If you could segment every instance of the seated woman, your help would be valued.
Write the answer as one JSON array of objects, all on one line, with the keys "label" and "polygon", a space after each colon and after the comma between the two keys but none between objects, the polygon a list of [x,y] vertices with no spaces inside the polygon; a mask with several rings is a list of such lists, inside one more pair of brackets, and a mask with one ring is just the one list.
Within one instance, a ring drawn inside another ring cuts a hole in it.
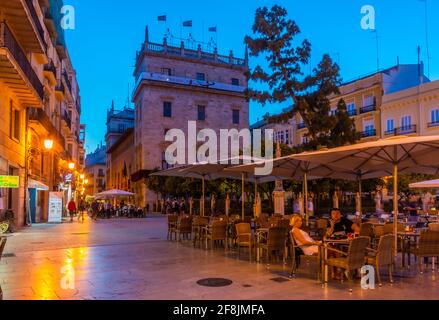
[{"label": "seated woman", "polygon": [[305,255],[309,255],[310,256],[318,254],[319,250],[319,246],[320,242],[314,241],[307,232],[301,230],[302,222],[302,217],[298,215],[293,215],[290,221],[290,225],[292,228],[292,233],[295,241],[297,245],[301,248]]}]

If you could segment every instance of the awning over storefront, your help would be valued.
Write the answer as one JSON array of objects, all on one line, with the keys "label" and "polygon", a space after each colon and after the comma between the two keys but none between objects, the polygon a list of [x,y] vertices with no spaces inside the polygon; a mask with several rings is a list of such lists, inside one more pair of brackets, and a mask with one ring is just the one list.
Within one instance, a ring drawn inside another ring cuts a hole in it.
[{"label": "awning over storefront", "polygon": [[49,187],[43,183],[39,181],[33,179],[29,179],[28,182],[28,188],[31,189],[35,189],[39,190],[48,191],[49,189]]}]

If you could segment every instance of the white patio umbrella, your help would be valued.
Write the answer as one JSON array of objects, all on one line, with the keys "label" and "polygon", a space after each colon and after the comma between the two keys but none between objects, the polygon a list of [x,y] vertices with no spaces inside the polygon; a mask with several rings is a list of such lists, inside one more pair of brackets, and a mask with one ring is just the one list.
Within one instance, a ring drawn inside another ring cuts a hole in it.
[{"label": "white patio umbrella", "polygon": [[263,161],[261,161],[250,164],[226,168],[225,171],[234,172],[245,172],[249,174],[254,174],[256,168],[266,165],[271,162],[273,169],[269,176],[261,176],[260,179],[268,179],[270,176],[273,179],[291,179],[301,181],[303,181],[303,189],[305,208],[305,220],[307,225],[309,221],[308,198],[308,180],[314,180],[322,178],[327,178],[359,181],[359,191],[361,195],[361,180],[370,178],[379,177],[388,174],[379,168],[372,170],[365,171],[363,170],[353,170],[348,167],[341,169],[328,164],[314,163],[308,160],[304,161],[296,159],[294,154],[284,157]]},{"label": "white patio umbrella", "polygon": [[[197,178],[202,180],[202,198],[201,215],[204,216],[205,183],[205,179],[212,180],[222,178],[240,180],[242,180],[242,199],[245,199],[244,194],[245,190],[244,189],[245,180],[253,182],[254,181],[254,177],[243,172],[233,172],[225,171],[226,168],[237,165],[236,163],[243,163],[255,161],[261,161],[261,159],[242,155],[237,157],[221,160],[216,163],[199,163],[183,166],[161,171],[151,174],[151,176],[171,176],[178,177]],[[260,181],[261,182],[273,181],[271,177],[262,177]],[[242,218],[244,218],[245,201],[242,201]]]},{"label": "white patio umbrella", "polygon": [[110,190],[99,193],[95,195],[95,199],[101,200],[102,199],[111,199],[121,197],[128,197],[135,196],[135,194],[133,193],[122,190],[118,190],[114,189],[112,190]]},{"label": "white patio umbrella", "polygon": [[435,180],[430,180],[419,182],[409,184],[409,188],[417,189],[418,188],[432,189],[439,188],[439,179],[433,179]]},{"label": "white patio umbrella", "polygon": [[437,160],[439,156],[439,136],[425,136],[409,137],[402,136],[396,137],[346,146],[314,152],[307,152],[293,156],[296,160],[307,161],[324,166],[330,166],[343,172],[348,168],[352,171],[361,170],[363,178],[369,178],[369,173],[372,173],[372,177],[381,171],[383,176],[393,176],[394,192],[393,202],[394,220],[395,250],[397,242],[398,195],[398,174],[403,173],[413,173],[438,174],[439,170],[439,164]]}]

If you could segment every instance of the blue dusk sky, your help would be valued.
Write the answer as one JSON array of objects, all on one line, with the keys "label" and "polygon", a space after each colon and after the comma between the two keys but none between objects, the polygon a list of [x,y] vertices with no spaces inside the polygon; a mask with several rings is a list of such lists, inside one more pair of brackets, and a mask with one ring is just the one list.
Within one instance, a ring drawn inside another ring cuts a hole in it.
[{"label": "blue dusk sky", "polygon": [[[190,31],[196,40],[208,40],[212,35],[217,41],[219,53],[227,55],[231,49],[237,57],[244,57],[244,36],[250,34],[255,11],[258,7],[278,4],[287,8],[290,17],[297,22],[302,32],[301,38],[306,37],[312,44],[312,67],[320,60],[323,54],[328,53],[340,64],[342,79],[348,81],[377,70],[377,51],[375,34],[368,30],[363,30],[360,25],[362,5],[373,5],[376,11],[376,27],[379,37],[379,51],[380,67],[385,68],[395,65],[398,55],[401,63],[417,63],[417,45],[421,46],[422,60],[427,64],[424,10],[424,3],[420,0],[279,0],[275,1],[237,0],[170,0],[162,1],[140,0],[128,0],[121,2],[98,0],[64,0],[65,4],[75,6],[75,30],[66,30],[67,44],[77,75],[82,95],[82,122],[87,125],[86,149],[89,153],[104,139],[106,111],[114,99],[116,107],[121,108],[127,103],[128,93],[132,91],[134,83],[133,72],[136,51],[143,42],[145,26],[149,26],[150,41],[161,43],[167,27],[175,36],[180,37],[181,21],[193,20],[193,28],[183,28],[182,35],[186,38]],[[430,80],[439,79],[439,42],[434,40],[439,38],[439,1],[428,0],[428,17],[430,65]],[[250,109],[250,124],[262,118],[265,113],[278,113],[286,105],[272,105],[263,107],[251,102]],[[167,14],[167,23],[157,22],[157,16]],[[217,26],[217,35],[206,30],[212,26]],[[264,63],[261,59],[251,59],[249,64]]]}]

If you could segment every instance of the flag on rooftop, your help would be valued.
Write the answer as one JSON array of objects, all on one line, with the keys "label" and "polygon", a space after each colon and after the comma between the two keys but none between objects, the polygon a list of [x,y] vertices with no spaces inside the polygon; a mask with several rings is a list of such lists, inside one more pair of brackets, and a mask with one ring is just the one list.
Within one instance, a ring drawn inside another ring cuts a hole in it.
[{"label": "flag on rooftop", "polygon": [[192,20],[187,20],[189,21],[184,21],[183,23],[183,27],[192,27]]}]

